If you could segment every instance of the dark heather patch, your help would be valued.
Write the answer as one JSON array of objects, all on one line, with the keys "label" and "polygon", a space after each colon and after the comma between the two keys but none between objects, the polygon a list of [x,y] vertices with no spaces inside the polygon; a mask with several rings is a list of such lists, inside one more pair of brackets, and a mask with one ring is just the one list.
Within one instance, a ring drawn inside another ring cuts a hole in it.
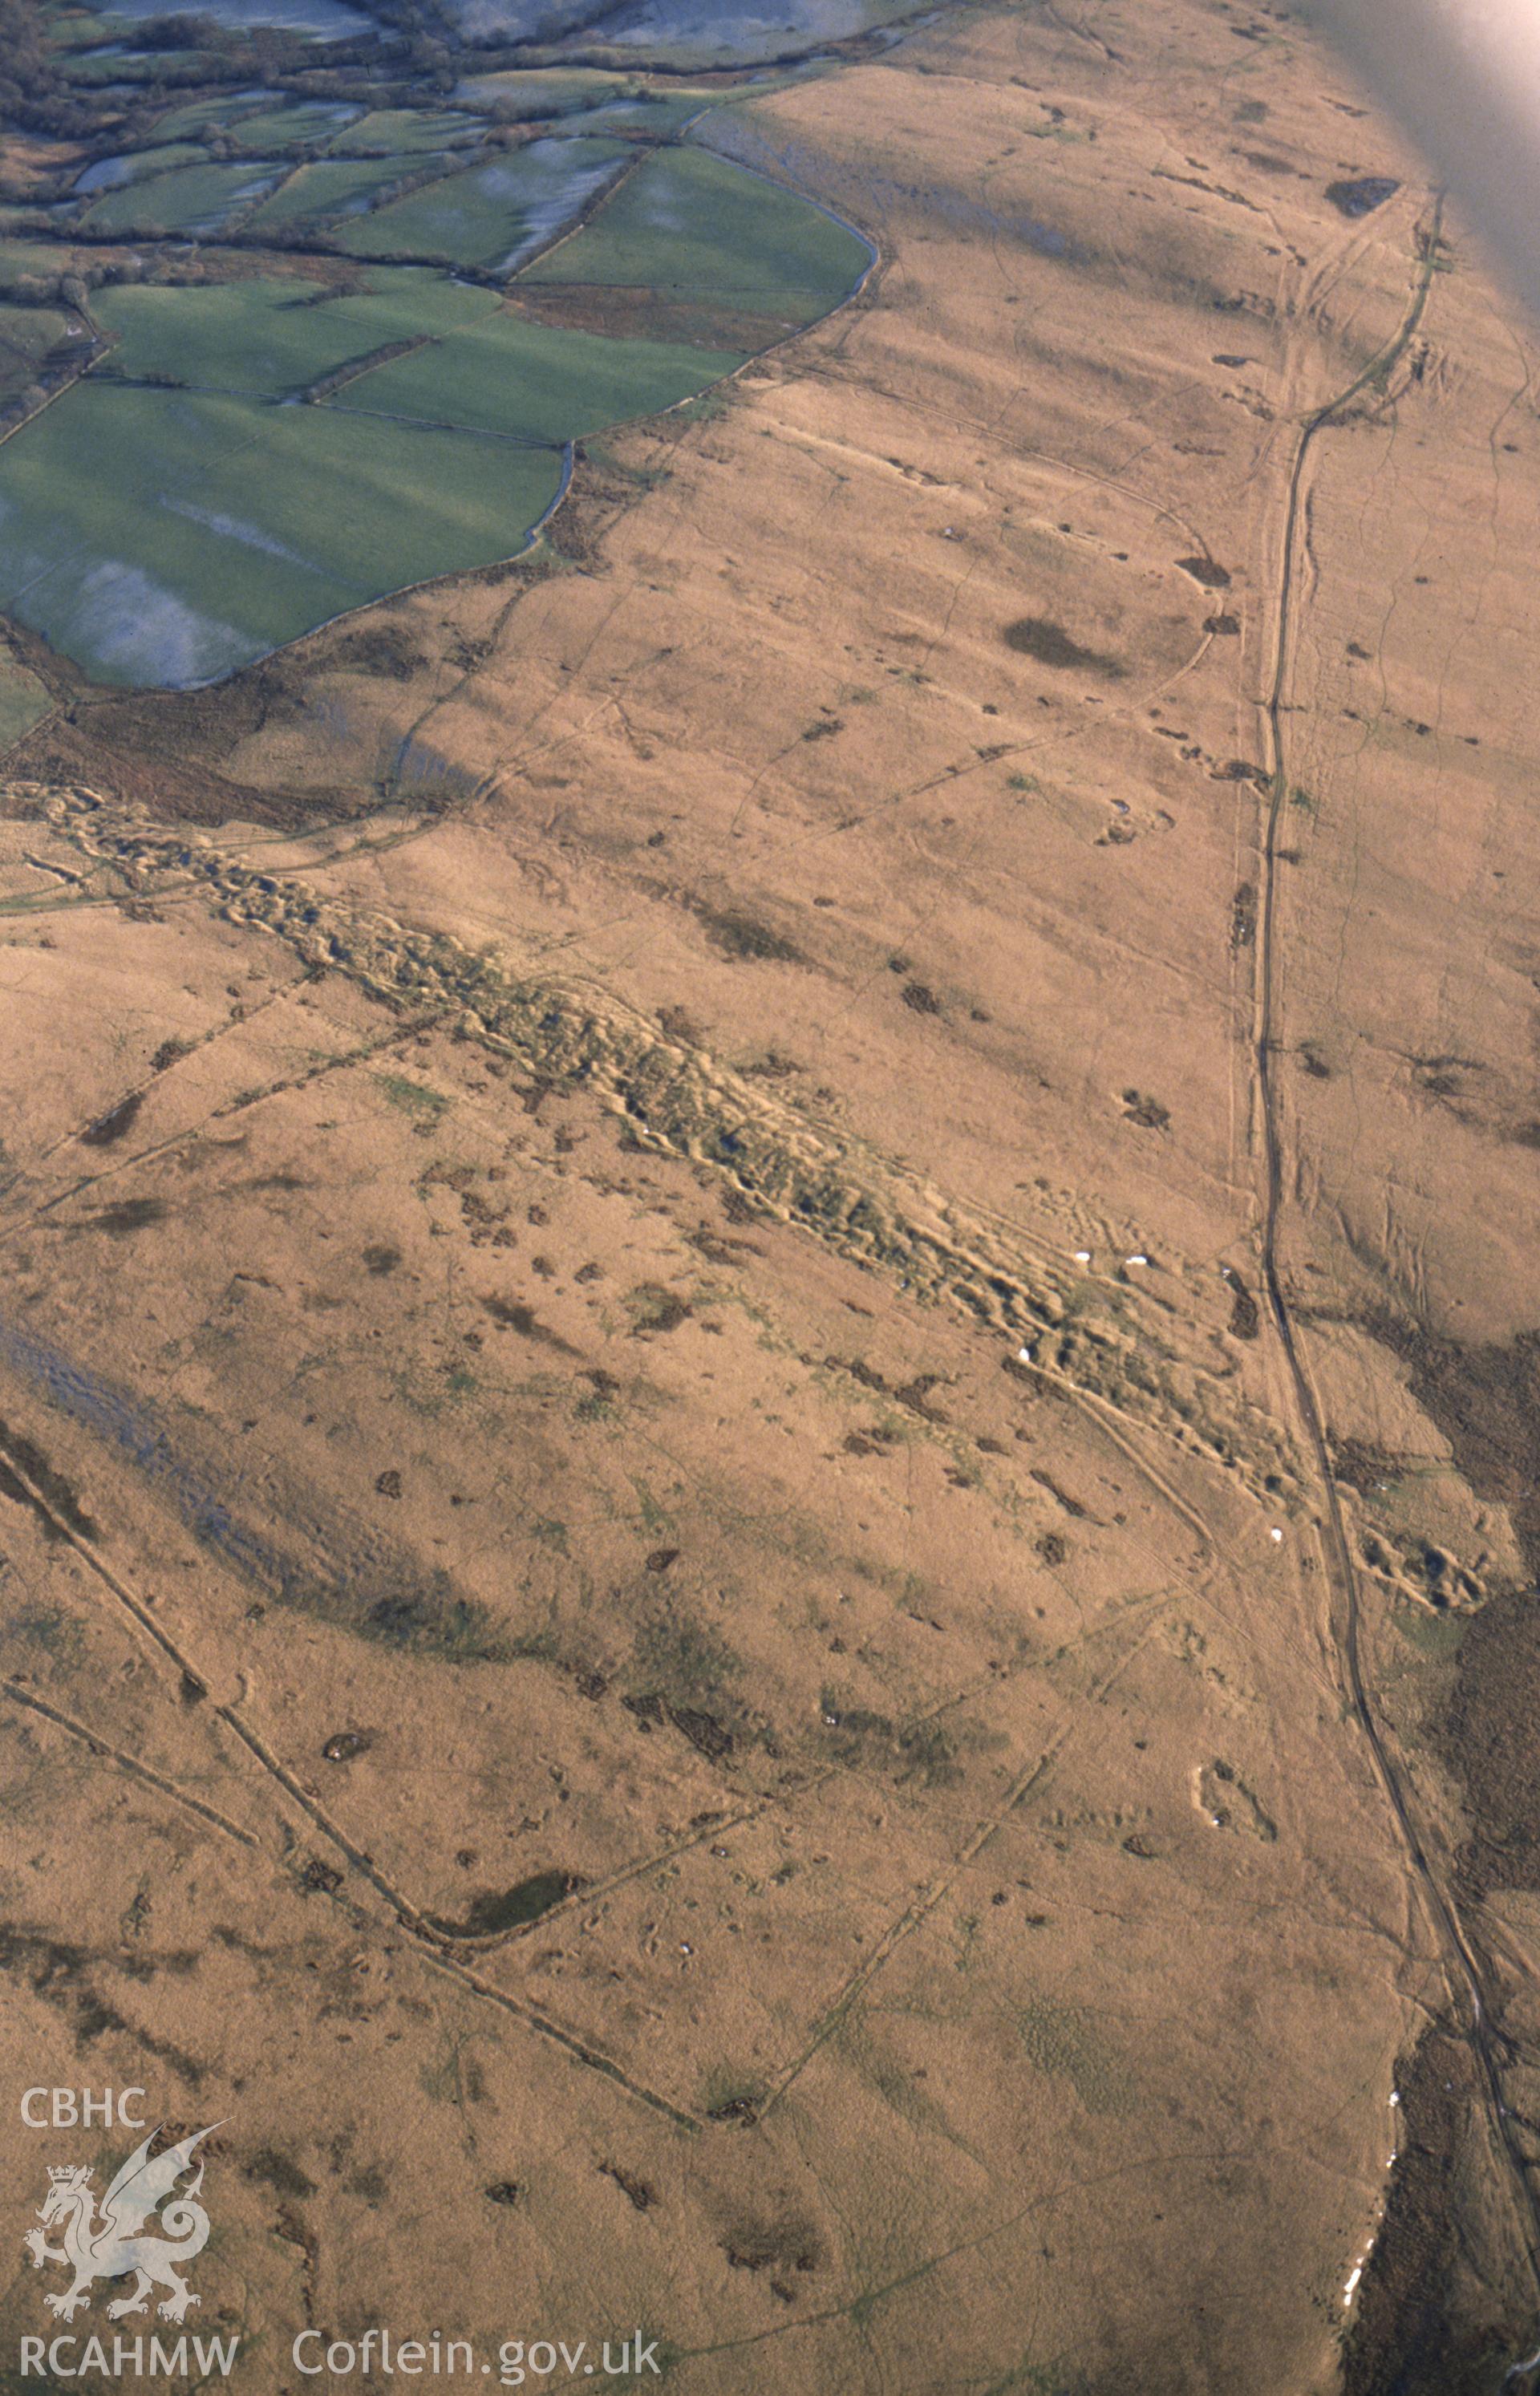
[{"label": "dark heather patch", "polygon": [[1030,1478],[1048,1492],[1071,1518],[1081,1520],[1089,1519],[1087,1507],[1066,1491],[1051,1473],[1041,1468],[1033,1468],[1030,1472]]},{"label": "dark heather patch", "polygon": [[1231,1296],[1231,1311],[1228,1327],[1232,1336],[1247,1341],[1255,1340],[1259,1337],[1260,1317],[1256,1300],[1238,1273],[1231,1270],[1228,1276]]},{"label": "dark heather patch", "polygon": [[1176,560],[1177,567],[1206,590],[1222,590],[1229,587],[1232,579],[1228,570],[1208,556],[1189,556]]},{"label": "dark heather patch", "polygon": [[1334,1478],[1365,1496],[1374,1496],[1394,1485],[1404,1471],[1407,1459],[1356,1437],[1332,1442],[1332,1468]]},{"label": "dark heather patch", "polygon": [[152,1222],[165,1222],[167,1210],[165,1198],[124,1198],[115,1205],[108,1205],[98,1215],[84,1215],[81,1224],[89,1224],[98,1231],[106,1231],[114,1239],[121,1239],[128,1231],[144,1231]]},{"label": "dark heather patch", "polygon": [[1497,2243],[1500,2234],[1476,2191],[1490,2174],[1479,2071],[1467,2042],[1435,2025],[1397,2071],[1401,2150],[1392,2174],[1387,2210],[1359,2287],[1344,2349],[1343,2396],[1490,2396],[1504,2384],[1505,2365],[1533,2346],[1533,2322]]},{"label": "dark heather patch", "polygon": [[531,1875],[503,1892],[483,1892],[473,1899],[463,1922],[434,1916],[429,1917],[432,1927],[446,1937],[464,1938],[498,1936],[538,1921],[564,1898],[587,1885],[583,1876],[553,1869]]},{"label": "dark heather patch", "polygon": [[484,1298],[483,1303],[485,1311],[500,1328],[510,1329],[537,1344],[550,1347],[564,1354],[574,1355],[578,1352],[556,1333],[541,1324],[528,1305],[494,1296]]},{"label": "dark heather patch", "polygon": [[646,1283],[638,1285],[628,1296],[626,1303],[632,1316],[631,1338],[646,1338],[671,1333],[693,1315],[693,1308],[679,1294],[659,1284]]},{"label": "dark heather patch", "polygon": [[[745,2221],[733,2228],[721,2242],[730,2268],[753,2273],[768,2270],[778,2277],[791,2271],[809,2273],[817,2270],[823,2258],[821,2241],[814,2226],[793,2220],[779,2223]],[[720,2118],[724,2109],[710,2118]]]},{"label": "dark heather patch", "polygon": [[112,1145],[130,1130],[142,1106],[142,1093],[136,1091],[130,1093],[80,1134],[81,1145],[96,1148]]},{"label": "dark heather patch", "polygon": [[127,1235],[165,1219],[168,1210],[164,1201],[150,1196],[121,1202],[84,1219],[86,1224],[100,1229],[113,1236]]},{"label": "dark heather patch", "polygon": [[734,1744],[733,1734],[711,1714],[702,1710],[670,1706],[667,1708],[669,1718],[697,1750],[711,1760],[719,1760],[731,1753]]},{"label": "dark heather patch", "polygon": [[[0,1975],[12,1983],[24,1980],[40,2002],[59,2013],[73,2031],[77,2050],[85,2049],[105,2035],[126,2036],[163,2062],[193,2090],[203,2082],[204,2067],[183,2050],[130,2021],[93,1985],[92,1972],[108,1961],[73,1943],[56,1939],[23,1924],[0,1922]],[[197,1966],[195,1954],[138,1959],[132,1965],[120,1957],[115,1967],[139,1983],[151,1983],[166,1968],[184,1976]]]},{"label": "dark heather patch", "polygon": [[1121,678],[1125,671],[1120,660],[1082,645],[1063,626],[1046,618],[1024,617],[1006,626],[1002,636],[1007,646],[1039,663],[1057,670],[1081,669],[1111,679]]},{"label": "dark heather patch", "polygon": [[[509,1651],[481,1602],[451,1597],[445,1577],[435,1572],[427,1586],[408,1586],[372,1604],[355,1622],[359,1634],[406,1651],[458,1663],[505,1661]],[[355,1627],[341,1592],[289,1585],[282,1592],[283,1601]]]},{"label": "dark heather patch", "polygon": [[1142,1128],[1163,1131],[1170,1127],[1170,1114],[1164,1105],[1149,1094],[1131,1087],[1122,1093],[1122,1103],[1126,1118]]},{"label": "dark heather patch", "polygon": [[0,1493],[36,1512],[46,1536],[58,1537],[60,1524],[80,1537],[99,1541],[104,1537],[100,1526],[85,1512],[73,1487],[52,1468],[37,1445],[0,1419]]},{"label": "dark heather patch", "polygon": [[245,2176],[247,2179],[268,2187],[280,2195],[294,2199],[304,2199],[316,2193],[316,2184],[286,2155],[275,2148],[266,2147],[258,2151],[245,2166]]},{"label": "dark heather patch", "polygon": [[729,956],[740,960],[802,963],[802,952],[792,942],[737,909],[716,909],[701,899],[686,901],[714,946]]},{"label": "dark heather patch", "polygon": [[1373,212],[1390,199],[1401,188],[1399,180],[1387,177],[1371,176],[1335,180],[1326,186],[1325,196],[1342,214],[1350,219],[1360,219]]},{"label": "dark heather patch", "polygon": [[600,2173],[613,2181],[628,2198],[633,2208],[640,2212],[647,2212],[656,2201],[656,2192],[649,2184],[623,2167],[605,2161],[598,2166]]},{"label": "dark heather patch", "polygon": [[1364,1325],[1409,1367],[1411,1393],[1450,1442],[1457,1470],[1480,1499],[1505,1507],[1514,1525],[1531,1586],[1495,1591],[1467,1624],[1447,1703],[1429,1727],[1435,1742],[1462,1784],[1467,1835],[1460,1858],[1460,1874],[1469,1897],[1507,1888],[1540,1889],[1540,1778],[1533,1761],[1533,1724],[1540,1710],[1540,1602],[1532,1586],[1540,1577],[1540,1331],[1522,1332],[1507,1345],[1465,1346],[1385,1314]]}]

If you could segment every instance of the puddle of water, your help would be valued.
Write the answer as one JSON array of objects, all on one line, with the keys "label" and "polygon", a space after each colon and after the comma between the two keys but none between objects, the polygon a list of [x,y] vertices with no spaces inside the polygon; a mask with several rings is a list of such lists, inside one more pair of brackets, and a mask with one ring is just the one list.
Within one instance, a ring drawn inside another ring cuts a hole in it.
[{"label": "puddle of water", "polygon": [[145,171],[139,157],[125,155],[100,161],[85,170],[74,181],[72,190],[83,197],[118,187],[133,180],[136,173]]},{"label": "puddle of water", "polygon": [[253,162],[248,167],[202,165],[177,168],[112,188],[93,201],[85,221],[91,231],[151,238],[161,233],[176,236],[206,237],[219,231],[231,217],[273,188],[285,171],[282,164]]},{"label": "puddle of water", "polygon": [[[524,222],[520,239],[497,262],[497,272],[509,274],[582,212],[585,204],[612,180],[617,170],[616,163],[607,156],[587,166],[570,165],[576,144],[551,140],[535,140],[519,154],[546,180],[546,188],[531,199],[527,178],[518,184]],[[499,171],[491,167],[481,179],[485,182]]]},{"label": "puddle of water", "polygon": [[224,512],[176,497],[163,497],[160,505],[217,535],[296,566],[308,572],[324,573],[324,569],[294,549],[263,531],[261,527]]}]

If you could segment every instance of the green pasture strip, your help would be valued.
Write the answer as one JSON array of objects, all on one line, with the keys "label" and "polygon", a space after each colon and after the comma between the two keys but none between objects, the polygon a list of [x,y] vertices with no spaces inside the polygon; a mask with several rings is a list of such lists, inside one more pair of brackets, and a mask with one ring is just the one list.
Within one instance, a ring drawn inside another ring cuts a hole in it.
[{"label": "green pasture strip", "polygon": [[[102,197],[154,176],[205,161],[202,146],[192,142],[159,142],[141,151],[126,153],[109,162],[94,162],[97,166],[109,163],[120,170],[113,180],[100,183],[89,196]],[[82,174],[91,174],[93,167],[82,168]],[[79,191],[79,178],[74,188]]]},{"label": "green pasture strip", "polygon": [[160,233],[207,235],[219,232],[278,178],[283,169],[276,164],[250,162],[186,167],[108,193],[93,204],[83,221],[98,233],[123,233],[148,239]]},{"label": "green pasture strip", "polygon": [[412,582],[514,554],[560,486],[561,455],[476,436],[260,401],[153,393],[84,383],[38,419],[26,440],[0,446],[0,494],[7,537],[0,551],[0,603],[104,684],[183,686],[224,673],[339,613]]},{"label": "green pasture strip", "polygon": [[823,314],[855,286],[868,263],[868,252],[857,237],[810,204],[703,149],[686,145],[651,154],[571,239],[563,242],[525,272],[527,281],[650,288],[668,298],[695,300],[799,321]]},{"label": "green pasture strip", "polygon": [[301,144],[323,143],[339,135],[363,113],[356,103],[297,100],[285,106],[263,110],[255,116],[243,117],[232,128],[232,139],[241,150],[272,153],[286,150]]},{"label": "green pasture strip", "polygon": [[344,153],[349,156],[387,156],[437,150],[471,135],[480,135],[484,129],[479,117],[454,110],[441,111],[380,110],[369,113],[331,139],[325,146],[332,154]]},{"label": "green pasture strip", "polygon": [[24,737],[52,708],[53,702],[46,687],[32,672],[5,655],[0,655],[0,752]]},{"label": "green pasture strip", "polygon": [[119,339],[101,373],[124,380],[174,379],[190,386],[283,396],[300,392],[341,365],[393,341],[455,330],[497,308],[495,294],[457,285],[429,270],[372,270],[369,292],[326,300],[321,285],[306,278],[263,277],[203,286],[120,286],[102,289],[96,297],[96,314]]},{"label": "green pasture strip", "polygon": [[373,369],[339,393],[335,405],[347,410],[400,416],[548,442],[581,438],[617,421],[652,414],[692,396],[741,365],[741,354],[645,340],[624,340],[540,325],[501,311],[432,345]]},{"label": "green pasture strip", "polygon": [[366,214],[377,194],[387,193],[427,160],[396,156],[372,159],[324,159],[301,166],[249,220],[249,231],[277,234],[323,227],[338,218]]},{"label": "green pasture strip", "polygon": [[632,155],[627,144],[613,141],[535,140],[519,150],[454,174],[378,209],[342,234],[352,255],[440,258],[460,266],[509,272],[521,250],[531,248],[579,215],[583,206]]},{"label": "green pasture strip", "polygon": [[258,87],[217,95],[176,108],[157,121],[156,133],[162,140],[178,140],[191,137],[211,126],[223,127],[268,102],[272,96],[264,89]]},{"label": "green pasture strip", "polygon": [[52,308],[0,300],[0,346],[28,361],[38,360],[68,340],[69,320]]},{"label": "green pasture strip", "polygon": [[453,104],[496,113],[513,120],[537,121],[588,108],[634,88],[630,78],[601,70],[578,70],[498,71],[464,79],[449,96]]}]

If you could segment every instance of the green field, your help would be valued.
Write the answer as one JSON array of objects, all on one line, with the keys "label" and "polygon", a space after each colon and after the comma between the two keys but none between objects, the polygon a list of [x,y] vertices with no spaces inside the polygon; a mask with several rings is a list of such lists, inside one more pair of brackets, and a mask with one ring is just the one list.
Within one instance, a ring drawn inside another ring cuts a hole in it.
[{"label": "green field", "polygon": [[475,435],[250,399],[187,395],[81,384],[0,451],[0,494],[7,534],[0,557],[0,603],[104,684],[185,686],[221,675],[335,615],[410,582],[513,554],[560,486],[561,456]]},{"label": "green field", "polygon": [[93,87],[124,84],[159,85],[169,78],[180,82],[200,79],[207,61],[199,51],[189,49],[143,54],[87,55],[71,62],[70,83],[88,90]]},{"label": "green field", "polygon": [[453,96],[458,102],[516,122],[554,118],[619,124],[666,139],[704,110],[722,101],[722,92],[706,87],[670,85],[661,88],[634,76],[598,70],[555,71],[510,70],[471,77],[458,87]]},{"label": "green field", "polygon": [[430,258],[505,273],[570,220],[633,154],[628,145],[612,141],[539,139],[492,161],[468,168],[387,206],[346,231],[346,247],[353,255]]},{"label": "green field", "polygon": [[697,89],[629,91],[623,86],[583,114],[583,126],[605,126],[662,140],[673,137],[715,102],[719,95]]},{"label": "green field", "polygon": [[366,213],[378,195],[385,193],[425,163],[419,159],[383,157],[372,159],[324,159],[299,166],[249,220],[250,229],[281,239],[287,233],[312,229],[354,213]]},{"label": "green field", "polygon": [[233,124],[232,139],[240,149],[258,153],[290,149],[304,144],[322,144],[336,137],[363,113],[359,107],[343,103],[299,100],[280,109],[265,109],[253,116],[243,115]]},{"label": "green field", "polygon": [[457,104],[492,111],[512,121],[536,121],[590,108],[631,87],[628,82],[602,70],[510,70],[471,76],[458,86],[450,97]]},{"label": "green field", "polygon": [[157,121],[155,131],[159,140],[179,140],[187,139],[210,126],[221,127],[230,125],[268,101],[271,96],[259,87],[219,95],[176,108]]},{"label": "green field", "polygon": [[73,247],[0,236],[0,292],[26,291],[28,284],[52,280],[75,269],[78,255]]},{"label": "green field", "polygon": [[74,184],[72,196],[100,194],[140,182],[152,176],[202,161],[205,155],[200,146],[191,142],[166,142],[100,162],[84,170]]},{"label": "green field", "polygon": [[119,337],[106,372],[117,379],[172,379],[195,387],[282,397],[299,393],[348,360],[361,357],[392,341],[452,332],[498,308],[496,294],[458,285],[422,269],[374,270],[370,280],[381,287],[352,297],[325,300],[318,284],[299,278],[256,278],[236,283],[191,287],[121,286],[97,294],[96,313],[103,327]]},{"label": "green field", "polygon": [[29,671],[0,651],[0,752],[23,738],[42,717],[49,712],[54,703],[42,683]]},{"label": "green field", "polygon": [[735,370],[742,362],[740,354],[642,340],[613,340],[601,336],[543,326],[501,311],[440,341],[372,370],[339,393],[337,406],[442,422],[546,442],[577,439],[608,425],[669,407]]},{"label": "green field", "polygon": [[742,362],[740,353],[644,340],[620,340],[533,323],[502,307],[494,293],[418,268],[375,268],[369,292],[332,300],[311,279],[266,277],[204,286],[117,286],[98,294],[96,315],[117,340],[100,379],[165,382],[279,398],[299,393],[339,367],[398,340],[430,337],[427,345],[369,371],[339,393],[335,405],[354,411],[558,444],[675,404],[732,371]]},{"label": "green field", "polygon": [[112,40],[113,30],[102,17],[87,10],[70,7],[60,7],[53,11],[47,21],[47,39],[51,47],[61,50],[85,50]]},{"label": "green field", "polygon": [[197,165],[114,190],[98,200],[87,212],[84,222],[98,233],[210,235],[246,210],[283,173],[280,166],[245,163]]},{"label": "green field", "polygon": [[648,288],[668,299],[765,314],[794,324],[817,317],[845,296],[865,270],[868,253],[858,237],[790,192],[749,174],[710,152],[687,146],[653,153],[577,233],[534,264],[527,281]]},{"label": "green field", "polygon": [[345,153],[349,155],[409,156],[416,152],[435,151],[473,134],[479,137],[484,128],[475,117],[453,111],[385,110],[367,113],[325,145],[332,153]]},{"label": "green field", "polygon": [[[728,89],[595,70],[490,72],[447,93],[444,76],[311,70],[299,91],[254,48],[238,89],[216,89],[222,56],[89,47],[115,28],[70,15],[66,76],[80,96],[116,73],[192,85],[180,104],[86,100],[98,130],[70,153],[76,244],[31,239],[36,209],[0,214],[1,401],[84,342],[58,304],[61,277],[83,275],[106,353],[0,446],[0,603],[103,684],[180,686],[217,678],[335,616],[404,585],[516,554],[558,492],[571,443],[684,402],[737,370],[749,347],[826,313],[860,279],[868,255],[860,240],[795,195],[678,138],[696,113],[730,103]],[[36,685],[0,678],[0,739],[47,703]],[[274,0],[280,23],[349,21],[338,0]],[[525,140],[487,131],[486,115],[547,122]],[[215,14],[244,25],[270,0],[215,0]]]},{"label": "green field", "polygon": [[20,389],[31,380],[35,366],[50,351],[66,346],[71,334],[67,318],[51,309],[20,305],[0,300],[0,388],[7,392]]}]

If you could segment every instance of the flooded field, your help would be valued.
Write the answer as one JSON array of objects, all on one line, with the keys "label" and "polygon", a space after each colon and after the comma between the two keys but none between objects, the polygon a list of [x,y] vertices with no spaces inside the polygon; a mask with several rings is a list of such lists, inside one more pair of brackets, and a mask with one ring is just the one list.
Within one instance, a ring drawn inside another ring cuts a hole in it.
[{"label": "flooded field", "polygon": [[[96,683],[175,687],[214,680],[333,617],[410,583],[519,553],[563,486],[572,442],[695,397],[764,344],[827,313],[857,285],[871,257],[866,243],[799,194],[694,144],[697,123],[733,101],[734,87],[655,86],[638,74],[557,66],[463,77],[447,107],[441,76],[417,85],[293,47],[297,35],[340,42],[365,21],[331,0],[296,0],[261,17],[290,40],[271,64],[243,43],[257,0],[225,0],[203,53],[137,48],[119,23],[56,9],[58,71],[100,112],[100,133],[41,173],[0,232],[0,272],[16,302],[10,435],[0,446],[0,606]],[[99,97],[116,64],[156,70],[177,87],[122,107]],[[740,11],[730,38],[756,56],[764,26]],[[853,30],[862,7],[838,0],[825,31]],[[617,38],[642,40],[642,16],[617,12]],[[149,40],[167,41],[175,23],[156,15]]]},{"label": "flooded field", "polygon": [[623,0],[606,10],[582,6],[579,0],[554,8],[538,6],[538,0],[450,0],[449,14],[469,37],[481,43],[506,37],[535,39],[571,51],[631,53],[660,64],[692,67],[767,62],[803,56],[825,45],[844,42],[922,13],[912,0]]},{"label": "flooded field", "polygon": [[517,151],[431,183],[424,190],[378,209],[348,232],[347,245],[354,255],[432,258],[505,276],[580,215],[585,206],[635,159],[627,146],[616,142],[534,140]]},{"label": "flooded field", "polygon": [[101,683],[180,686],[213,679],[325,620],[400,585],[515,553],[558,491],[563,472],[560,450],[249,398],[85,385],[74,388],[0,456],[0,603]]},{"label": "flooded field", "polygon": [[[345,0],[201,0],[198,8],[181,13],[207,18],[232,32],[270,25],[328,40],[372,33],[374,21],[364,12],[345,5]],[[160,22],[169,15],[159,0],[115,0],[112,10],[102,12],[105,24]]]}]

